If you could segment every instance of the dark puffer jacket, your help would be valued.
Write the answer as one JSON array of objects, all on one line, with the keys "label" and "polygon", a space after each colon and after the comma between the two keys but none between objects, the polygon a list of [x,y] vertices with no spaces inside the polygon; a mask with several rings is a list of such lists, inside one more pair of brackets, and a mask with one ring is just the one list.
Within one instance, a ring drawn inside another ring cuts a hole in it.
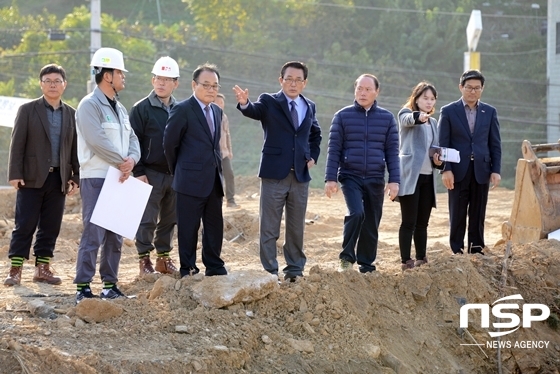
[{"label": "dark puffer jacket", "polygon": [[400,183],[399,154],[399,141],[397,124],[393,114],[387,110],[378,106],[376,100],[368,112],[355,101],[353,105],[341,109],[335,114],[330,128],[325,181],[337,181],[337,174],[351,175],[363,178],[384,178],[386,165],[389,173],[389,183]]}]

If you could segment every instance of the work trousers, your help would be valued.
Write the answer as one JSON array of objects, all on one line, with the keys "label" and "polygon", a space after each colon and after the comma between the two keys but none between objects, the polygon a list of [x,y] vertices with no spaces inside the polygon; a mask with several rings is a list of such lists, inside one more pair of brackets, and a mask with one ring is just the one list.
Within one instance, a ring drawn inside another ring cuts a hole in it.
[{"label": "work trousers", "polygon": [[172,187],[173,177],[171,174],[163,173],[147,168],[145,168],[145,174],[151,186],[153,187],[149,198],[135,238],[136,247],[139,254],[149,252],[155,248],[158,253],[169,252],[172,248],[172,241],[174,233],[174,228],[176,224],[176,194]]},{"label": "work trousers", "polygon": [[61,179],[59,171],[49,173],[43,186],[39,188],[27,188],[23,187],[18,190],[16,195],[15,224],[10,243],[8,257],[22,257],[29,259],[31,245],[36,229],[35,241],[33,245],[34,256],[53,257],[56,241],[60,231],[64,211],[65,197],[61,189]]},{"label": "work trousers", "polygon": [[234,197],[235,193],[235,187],[234,174],[231,159],[228,157],[222,159],[222,171],[225,183],[225,195],[227,203],[234,203],[235,201]]},{"label": "work trousers", "polygon": [[102,282],[118,283],[118,273],[121,255],[121,251],[123,240],[121,236],[111,231],[105,229],[90,222],[92,214],[104,182],[104,178],[87,178],[80,181],[80,191],[82,202],[82,209],[83,231],[78,249],[76,265],[76,276],[73,283],[91,283],[95,274],[98,251],[101,246],[101,250],[99,271]]}]

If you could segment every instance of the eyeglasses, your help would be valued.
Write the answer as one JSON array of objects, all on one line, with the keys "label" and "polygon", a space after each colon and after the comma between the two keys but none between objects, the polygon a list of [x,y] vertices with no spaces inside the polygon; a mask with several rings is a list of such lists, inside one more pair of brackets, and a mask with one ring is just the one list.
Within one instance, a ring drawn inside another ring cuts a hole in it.
[{"label": "eyeglasses", "polygon": [[214,84],[202,83],[194,81],[198,84],[201,85],[202,85],[203,88],[208,91],[211,89],[215,90],[213,91],[217,91],[222,87],[218,84]]},{"label": "eyeglasses", "polygon": [[49,86],[53,84],[56,86],[58,86],[65,82],[61,80],[55,80],[45,79],[47,80],[42,80],[41,82]]},{"label": "eyeglasses", "polygon": [[294,84],[299,85],[303,84],[305,80],[300,79],[286,78],[284,79],[283,77],[284,82],[290,84],[288,85],[292,85]]},{"label": "eyeglasses", "polygon": [[375,91],[375,89],[371,87],[364,87],[358,86],[357,88],[356,86],[356,91],[359,92],[366,91],[368,93]]},{"label": "eyeglasses", "polygon": [[479,86],[475,87],[473,87],[469,85],[470,86],[463,86],[463,87],[466,91],[473,92],[478,92],[482,91],[483,87]]},{"label": "eyeglasses", "polygon": [[157,82],[166,84],[169,83],[173,82],[177,80],[177,78],[169,78],[157,76],[154,76],[154,78]]}]

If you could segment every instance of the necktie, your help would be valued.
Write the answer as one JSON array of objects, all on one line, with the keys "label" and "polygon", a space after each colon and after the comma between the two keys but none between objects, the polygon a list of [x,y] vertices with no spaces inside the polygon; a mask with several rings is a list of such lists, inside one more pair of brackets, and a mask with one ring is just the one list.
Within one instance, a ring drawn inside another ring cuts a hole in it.
[{"label": "necktie", "polygon": [[204,108],[206,120],[211,133],[212,137],[214,136],[214,128],[210,113],[210,108],[211,107],[207,106]]},{"label": "necktie", "polygon": [[290,112],[293,124],[295,129],[297,130],[299,126],[299,122],[298,115],[296,108],[297,103],[296,105],[295,101],[291,101],[290,103],[291,107]]}]

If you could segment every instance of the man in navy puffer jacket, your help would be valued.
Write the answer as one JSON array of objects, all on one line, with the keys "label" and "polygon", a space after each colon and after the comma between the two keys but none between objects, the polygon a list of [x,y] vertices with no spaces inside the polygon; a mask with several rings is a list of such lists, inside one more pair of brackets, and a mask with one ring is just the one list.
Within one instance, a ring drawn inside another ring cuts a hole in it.
[{"label": "man in navy puffer jacket", "polygon": [[[398,128],[393,114],[377,105],[376,99],[379,93],[379,80],[372,74],[362,74],[355,82],[355,99],[354,104],[341,109],[335,114],[330,128],[325,182],[325,193],[329,197],[338,191],[337,179],[341,186],[348,210],[344,220],[343,239],[339,271],[351,270],[354,263],[358,263],[360,273],[374,272],[378,240],[378,228],[381,220],[384,195],[387,193],[392,201],[397,195],[400,181]],[[385,171],[387,167],[389,175],[388,183],[385,187]]]}]

